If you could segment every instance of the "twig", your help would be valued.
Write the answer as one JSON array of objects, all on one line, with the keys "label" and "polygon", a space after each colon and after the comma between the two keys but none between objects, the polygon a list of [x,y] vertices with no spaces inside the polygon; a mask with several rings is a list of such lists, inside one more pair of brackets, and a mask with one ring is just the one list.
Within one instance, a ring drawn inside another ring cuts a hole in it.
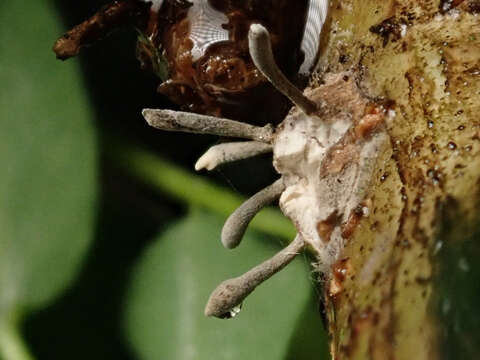
[{"label": "twig", "polygon": [[122,1],[115,1],[106,5],[89,19],[76,26],[65,34],[55,42],[53,49],[58,59],[64,60],[77,55],[83,47],[90,46],[95,42],[105,37],[111,32],[125,25],[133,25],[147,17],[149,13],[150,3],[137,0],[124,0]]}]

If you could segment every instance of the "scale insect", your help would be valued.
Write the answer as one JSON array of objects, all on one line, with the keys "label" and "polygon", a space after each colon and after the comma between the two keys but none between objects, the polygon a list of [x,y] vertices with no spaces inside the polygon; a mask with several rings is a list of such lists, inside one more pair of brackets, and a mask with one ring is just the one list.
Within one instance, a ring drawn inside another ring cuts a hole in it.
[{"label": "scale insect", "polygon": [[[290,244],[270,259],[238,277],[224,281],[212,293],[205,308],[205,315],[223,318],[234,317],[245,299],[256,287],[282,269],[308,246],[318,259],[317,268],[326,280],[332,278],[332,266],[340,259],[342,249],[355,230],[362,217],[368,216],[368,210],[372,201],[368,196],[377,163],[389,144],[385,123],[388,118],[388,110],[370,99],[359,90],[351,73],[325,75],[320,79],[320,75],[314,72],[309,85],[303,93],[286,77],[275,61],[271,35],[261,23],[251,23],[247,35],[248,52],[255,67],[274,87],[294,104],[282,123],[275,127],[270,124],[258,126],[219,117],[194,113],[159,109],[144,109],[142,113],[149,126],[166,131],[179,131],[244,139],[248,141],[224,143],[214,146],[198,159],[195,170],[211,170],[222,164],[272,152],[274,167],[281,176],[278,180],[246,201],[227,219],[221,234],[222,245],[230,249],[239,246],[248,224],[263,207],[278,199],[281,210],[295,223],[298,234]],[[317,62],[321,28],[325,24],[329,1],[325,0],[310,0],[301,45],[305,57],[299,67],[301,75],[309,75]],[[207,0],[193,1],[192,6],[207,6]],[[161,8],[163,2],[154,2],[153,12]]]}]

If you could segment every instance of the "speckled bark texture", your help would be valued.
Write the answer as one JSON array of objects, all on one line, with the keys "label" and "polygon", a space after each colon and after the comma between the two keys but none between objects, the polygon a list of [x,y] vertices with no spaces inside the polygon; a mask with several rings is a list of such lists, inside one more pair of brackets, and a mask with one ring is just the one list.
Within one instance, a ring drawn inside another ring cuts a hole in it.
[{"label": "speckled bark texture", "polygon": [[440,224],[447,209],[454,207],[459,231],[447,230],[457,234],[457,241],[462,241],[461,230],[474,222],[478,201],[478,185],[480,177],[480,40],[480,4],[476,1],[362,0],[334,0],[331,4],[329,20],[323,36],[323,54],[312,84],[314,88],[322,84],[325,74],[351,73],[360,91],[369,99],[388,110],[391,119],[385,123],[389,144],[376,159],[369,187],[363,197],[368,200],[368,214],[359,219],[325,278],[326,315],[331,336],[331,349],[334,359],[414,360],[443,359],[441,321],[435,309],[441,292],[435,278],[442,257],[438,256]]}]

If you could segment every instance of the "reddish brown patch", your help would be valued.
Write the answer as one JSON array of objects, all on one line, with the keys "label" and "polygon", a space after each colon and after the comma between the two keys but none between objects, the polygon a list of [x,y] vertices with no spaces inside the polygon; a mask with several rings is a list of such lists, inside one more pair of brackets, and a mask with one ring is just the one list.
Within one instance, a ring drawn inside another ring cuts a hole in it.
[{"label": "reddish brown patch", "polygon": [[358,139],[362,139],[367,137],[371,135],[374,131],[376,129],[384,122],[385,116],[382,110],[373,103],[368,103],[365,109],[365,114],[358,123],[355,128],[355,133]]},{"label": "reddish brown patch", "polygon": [[471,13],[476,14],[480,13],[480,1],[478,0],[470,0],[468,3],[467,11],[468,11]]},{"label": "reddish brown patch", "polygon": [[328,243],[330,241],[331,235],[334,229],[338,222],[338,216],[337,211],[335,211],[325,220],[318,223],[317,226],[317,232],[321,239],[324,243]]},{"label": "reddish brown patch", "polygon": [[[354,125],[349,130],[336,144],[329,149],[322,164],[320,175],[322,177],[333,174],[337,174],[344,170],[348,165],[357,161],[363,142],[384,124],[385,116],[385,109],[384,107],[360,97],[360,93],[355,85],[349,77],[344,76],[339,80],[327,86],[321,87],[322,91],[316,93],[312,100],[319,98],[332,105],[335,115],[339,111],[344,114],[349,114]],[[342,79],[346,77],[348,78],[347,83]],[[310,95],[307,90],[306,95]]]},{"label": "reddish brown patch", "polygon": [[358,147],[354,144],[344,144],[343,142],[333,147],[329,152],[328,158],[323,169],[324,173],[335,174],[341,172],[345,167],[349,163],[353,162],[357,158],[358,154]]},{"label": "reddish brown patch", "polygon": [[463,0],[441,0],[439,8],[441,13],[445,13],[456,7],[465,1]]},{"label": "reddish brown patch", "polygon": [[352,236],[360,221],[363,216],[362,206],[359,206],[356,208],[351,212],[347,221],[342,227],[342,236],[344,239],[348,239]]},{"label": "reddish brown patch", "polygon": [[360,222],[361,218],[368,215],[368,211],[369,212],[372,206],[372,199],[367,199],[358,205],[350,214],[347,222],[343,224],[342,231],[342,238],[346,239],[350,238]]},{"label": "reddish brown patch", "polygon": [[349,257],[338,261],[333,265],[332,266],[332,272],[333,276],[338,282],[343,283],[345,280],[347,276],[351,271],[351,265]]},{"label": "reddish brown patch", "polygon": [[[334,301],[338,300],[338,295],[344,291],[344,283],[347,278],[352,271],[351,263],[349,258],[345,258],[338,261],[332,265],[332,277],[329,284],[329,295]],[[348,299],[348,293],[347,295]]]}]

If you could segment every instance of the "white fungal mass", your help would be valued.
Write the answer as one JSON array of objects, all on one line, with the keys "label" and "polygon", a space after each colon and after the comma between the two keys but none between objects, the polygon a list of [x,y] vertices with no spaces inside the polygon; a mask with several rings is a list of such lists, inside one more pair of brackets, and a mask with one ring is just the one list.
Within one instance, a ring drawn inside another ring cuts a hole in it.
[{"label": "white fungal mass", "polygon": [[[285,215],[290,218],[303,238],[315,251],[319,260],[321,270],[328,272],[330,267],[339,257],[346,241],[342,232],[342,228],[357,209],[362,209],[362,202],[366,199],[379,158],[388,142],[388,136],[381,126],[370,135],[364,138],[347,138],[356,125],[350,109],[335,111],[333,116],[324,114],[321,118],[315,115],[308,115],[294,108],[276,132],[274,140],[274,166],[283,177],[286,188],[280,199],[280,206]],[[341,77],[326,79],[327,85],[342,82]],[[363,210],[363,216],[367,215],[369,210]],[[318,91],[317,89],[310,92],[310,96]],[[355,103],[357,99],[353,98],[351,102]]]},{"label": "white fungal mass", "polygon": [[225,14],[216,10],[210,5],[208,0],[197,0],[195,1],[190,1],[194,4],[189,9],[187,14],[190,24],[190,38],[193,43],[193,47],[191,51],[193,61],[196,61],[205,54],[205,51],[213,44],[229,40],[229,32],[221,27],[222,25],[227,24],[229,20]]},{"label": "white fungal mass", "polygon": [[320,44],[320,37],[321,31],[326,19],[329,5],[329,0],[309,0],[309,5],[306,23],[302,41],[301,44],[301,49],[304,53],[305,57],[303,62],[298,72],[303,75],[309,75],[316,62]]}]

